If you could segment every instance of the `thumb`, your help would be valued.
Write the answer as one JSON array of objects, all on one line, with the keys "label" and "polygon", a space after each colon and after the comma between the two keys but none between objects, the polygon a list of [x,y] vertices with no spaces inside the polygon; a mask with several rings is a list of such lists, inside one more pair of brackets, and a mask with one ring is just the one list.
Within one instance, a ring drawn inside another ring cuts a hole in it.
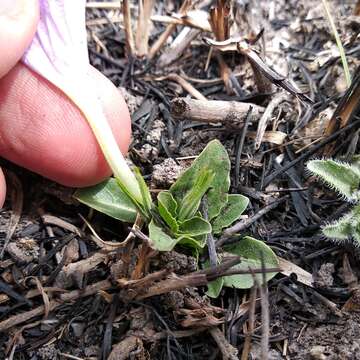
[{"label": "thumb", "polygon": [[35,33],[39,16],[39,7],[38,0],[0,0],[0,52],[1,56],[0,61],[0,78],[4,76],[20,59],[29,45]]},{"label": "thumb", "polygon": [[[38,0],[0,0],[0,78],[4,76],[21,58],[29,45],[35,33],[39,16],[39,9]],[[4,176],[0,168],[0,209],[3,205],[5,198],[6,185]]]}]

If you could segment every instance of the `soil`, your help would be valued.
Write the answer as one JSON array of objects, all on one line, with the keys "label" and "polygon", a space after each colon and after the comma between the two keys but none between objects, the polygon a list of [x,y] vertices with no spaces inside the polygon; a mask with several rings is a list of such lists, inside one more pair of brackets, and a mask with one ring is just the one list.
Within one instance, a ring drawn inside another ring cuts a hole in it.
[{"label": "soil", "polygon": [[[128,158],[140,168],[154,195],[160,190],[168,188],[211,139],[219,139],[227,149],[232,163],[231,192],[247,195],[251,201],[243,221],[250,220],[262,209],[285,196],[278,205],[244,228],[241,233],[264,241],[281,257],[305,270],[313,280],[313,286],[307,286],[294,274],[287,276],[279,274],[268,283],[268,307],[265,311],[258,301],[251,303],[251,290],[223,289],[218,299],[211,299],[205,294],[207,286],[190,284],[185,287],[147,297],[145,292],[152,288],[147,276],[158,276],[157,281],[178,279],[198,271],[198,261],[180,246],[170,253],[155,253],[140,236],[110,251],[107,244],[123,242],[129,232],[129,226],[79,204],[72,196],[73,190],[60,186],[3,160],[0,165],[10,174],[8,198],[0,214],[0,246],[6,247],[0,265],[0,359],[248,359],[360,359],[360,299],[357,281],[360,271],[358,251],[351,242],[337,244],[325,239],[321,232],[321,225],[346,213],[348,205],[335,193],[318,182],[303,169],[309,158],[326,156],[347,159],[359,152],[359,112],[354,112],[348,122],[357,125],[336,134],[332,148],[324,155],[325,131],[337,106],[346,96],[346,84],[338,50],[320,1],[259,0],[254,2],[233,0],[232,22],[238,36],[252,39],[264,28],[263,34],[253,48],[266,57],[265,63],[280,74],[280,80],[264,80],[263,73],[252,66],[245,56],[234,51],[222,55],[232,80],[222,79],[217,51],[208,62],[209,48],[202,39],[213,34],[199,34],[172,63],[159,67],[159,57],[184,28],[179,24],[152,61],[127,54],[120,8],[87,7],[90,56],[91,63],[108,77],[123,94],[132,115],[133,137]],[[188,89],[165,76],[177,73],[208,99],[250,103],[266,108],[281,92],[285,97],[269,116],[265,137],[255,150],[256,121],[244,126],[245,119],[231,129],[226,122],[213,124],[176,118],[171,114],[171,101],[178,97],[189,97]],[[360,63],[360,14],[353,1],[334,0],[329,3],[346,52],[351,75],[356,79]],[[179,1],[165,0],[156,2],[153,13],[164,15],[179,10]],[[164,32],[166,24],[153,21],[150,30],[150,45]],[[86,218],[106,244],[95,240],[79,214]],[[269,312],[270,326],[264,336],[263,312]],[[286,91],[286,81],[294,82],[299,89]],[[131,13],[135,22],[139,6],[133,2]],[[200,1],[206,11],[217,1]],[[263,339],[268,335],[269,347],[265,357]],[[251,324],[250,303],[256,308]],[[42,306],[43,310],[30,316],[30,312]],[[251,348],[245,352],[247,339],[251,340]],[[22,186],[11,186],[15,177]],[[312,101],[304,100],[300,92],[306,94]],[[285,133],[284,141],[273,139]],[[206,255],[199,258],[201,268]],[[11,222],[17,225],[11,234]]]}]

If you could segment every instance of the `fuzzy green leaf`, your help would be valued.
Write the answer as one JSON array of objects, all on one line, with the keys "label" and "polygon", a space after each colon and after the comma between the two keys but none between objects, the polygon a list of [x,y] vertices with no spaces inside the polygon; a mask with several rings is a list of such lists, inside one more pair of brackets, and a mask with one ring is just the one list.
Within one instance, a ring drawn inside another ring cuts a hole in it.
[{"label": "fuzzy green leaf", "polygon": [[352,221],[352,217],[350,212],[338,220],[324,226],[322,229],[323,234],[327,237],[331,239],[340,240],[346,240],[351,238],[353,232]]},{"label": "fuzzy green leaf", "polygon": [[[261,260],[261,256],[263,256],[265,264],[265,268],[269,268],[278,267],[278,261],[275,254],[270,247],[263,242],[246,236],[237,243],[224,247],[225,251],[231,254],[237,255],[241,257],[241,263],[232,268],[247,270],[250,268],[255,269],[259,269],[262,267]],[[241,275],[233,275],[224,277],[224,286],[242,289],[250,288],[255,284],[251,274],[243,274]],[[262,284],[262,274],[256,274],[255,276],[259,284]],[[276,273],[266,273],[266,279],[267,281],[276,275]]]},{"label": "fuzzy green leaf", "polygon": [[212,228],[209,222],[208,222],[204,219],[200,217],[193,217],[193,218],[186,220],[183,222],[179,224],[179,234],[186,234],[192,237],[211,233],[212,229]]},{"label": "fuzzy green leaf", "polygon": [[163,219],[173,232],[176,233],[179,231],[179,227],[176,219],[175,218],[176,216],[177,204],[171,193],[167,191],[163,191],[159,193],[157,198],[158,202],[158,207],[159,213]]},{"label": "fuzzy green leaf", "polygon": [[356,166],[352,166],[348,164],[342,163],[332,160],[313,160],[309,162],[308,161],[307,166],[310,171],[321,178],[325,183],[331,187],[335,188],[339,193],[343,195],[350,200],[358,200],[359,196],[360,178],[360,172]]},{"label": "fuzzy green leaf", "polygon": [[188,192],[193,188],[203,169],[209,169],[214,173],[214,177],[207,195],[209,220],[211,220],[218,215],[227,202],[228,192],[230,184],[230,179],[229,175],[230,169],[230,161],[226,150],[220,142],[216,140],[212,140],[206,147],[193,163],[190,168],[187,169],[170,189],[176,201],[180,204]]},{"label": "fuzzy green leaf", "polygon": [[162,251],[171,251],[175,246],[178,243],[179,239],[174,238],[165,233],[162,228],[155,224],[153,218],[150,222],[148,227],[149,231],[149,237],[152,241],[152,247],[157,250]]},{"label": "fuzzy green leaf", "polygon": [[119,187],[116,180],[113,178],[109,178],[101,183],[93,186],[77,190],[74,195],[76,199],[100,212],[104,213],[109,216],[119,220],[131,223],[135,222],[137,212],[137,208],[129,198]]},{"label": "fuzzy green leaf", "polygon": [[225,207],[221,211],[219,215],[212,221],[212,228],[214,234],[220,233],[222,229],[231,225],[234,221],[238,220],[241,215],[247,207],[249,202],[248,198],[242,195],[238,194],[232,194],[228,196],[228,201]]},{"label": "fuzzy green leaf", "polygon": [[178,204],[180,205],[177,217],[178,221],[183,221],[192,218],[198,210],[201,200],[204,195],[208,190],[214,178],[214,173],[210,170],[205,168],[201,170],[197,179],[194,183],[193,187],[189,190],[185,196]]}]

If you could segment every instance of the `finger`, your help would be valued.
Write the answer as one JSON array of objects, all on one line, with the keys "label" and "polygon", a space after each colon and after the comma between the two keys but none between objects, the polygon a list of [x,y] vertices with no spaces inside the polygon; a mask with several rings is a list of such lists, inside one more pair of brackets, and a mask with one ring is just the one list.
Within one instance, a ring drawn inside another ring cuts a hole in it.
[{"label": "finger", "polygon": [[[67,186],[85,186],[97,183],[111,173],[93,134],[86,121],[75,105],[60,91],[41,77],[35,74],[22,64],[17,64],[0,82],[0,155],[11,161]],[[120,93],[113,84],[93,68],[91,72],[97,86],[93,91],[97,91],[102,102],[103,109],[123,153],[127,151],[130,141],[130,117],[125,103]]]},{"label": "finger", "polygon": [[2,208],[5,201],[6,189],[6,183],[4,175],[1,169],[0,170],[0,209]]},{"label": "finger", "polygon": [[38,0],[0,0],[0,52],[1,56],[0,61],[0,77],[6,74],[20,59],[29,45],[35,33],[39,15]]}]

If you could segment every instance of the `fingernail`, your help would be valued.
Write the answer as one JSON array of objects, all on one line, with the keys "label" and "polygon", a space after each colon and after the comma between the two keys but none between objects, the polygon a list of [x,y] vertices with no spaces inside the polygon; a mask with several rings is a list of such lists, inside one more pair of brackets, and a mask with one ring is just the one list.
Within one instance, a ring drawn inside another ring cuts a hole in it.
[{"label": "fingernail", "polygon": [[24,1],[22,0],[0,0],[0,16],[4,16],[15,17],[24,10]]}]

